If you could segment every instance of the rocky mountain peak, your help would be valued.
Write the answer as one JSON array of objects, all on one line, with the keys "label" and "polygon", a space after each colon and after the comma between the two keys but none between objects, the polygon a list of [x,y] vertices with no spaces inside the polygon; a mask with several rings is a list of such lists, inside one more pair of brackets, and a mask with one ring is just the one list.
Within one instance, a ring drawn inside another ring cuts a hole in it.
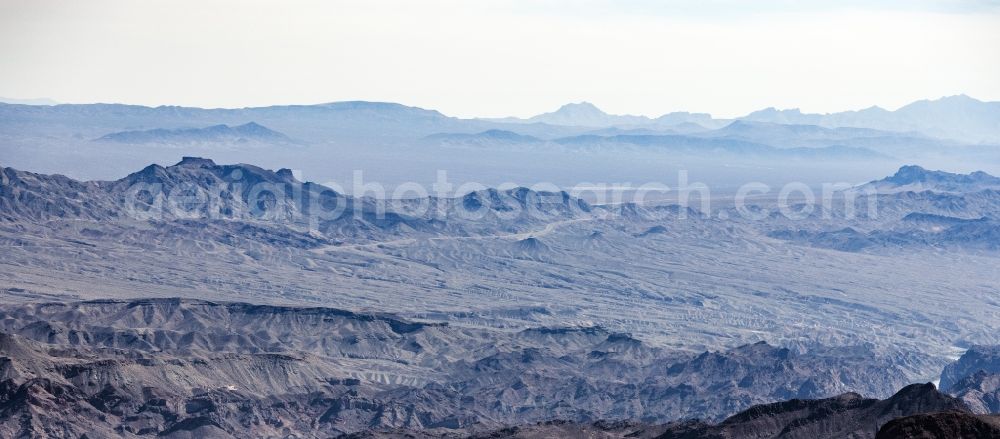
[{"label": "rocky mountain peak", "polygon": [[182,160],[173,166],[184,167],[212,167],[216,166],[215,162],[210,159],[198,157],[194,157],[184,156]]}]

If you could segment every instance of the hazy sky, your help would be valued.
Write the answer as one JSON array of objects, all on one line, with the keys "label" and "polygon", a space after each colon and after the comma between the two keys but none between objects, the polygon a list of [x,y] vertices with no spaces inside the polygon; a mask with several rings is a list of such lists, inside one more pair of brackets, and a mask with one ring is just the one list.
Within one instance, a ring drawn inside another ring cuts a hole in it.
[{"label": "hazy sky", "polygon": [[552,110],[565,102],[590,101],[609,112],[654,115],[685,109],[730,117],[768,106],[826,112],[880,105],[892,109],[914,100],[963,93],[985,100],[1000,100],[1000,1],[775,1],[694,0],[686,1],[614,0],[554,1],[550,0],[478,1],[467,0],[274,2],[240,1],[96,1],[0,0],[0,97],[48,98],[67,103],[108,102],[224,107],[358,100],[391,101],[435,109],[454,116],[526,116]]}]

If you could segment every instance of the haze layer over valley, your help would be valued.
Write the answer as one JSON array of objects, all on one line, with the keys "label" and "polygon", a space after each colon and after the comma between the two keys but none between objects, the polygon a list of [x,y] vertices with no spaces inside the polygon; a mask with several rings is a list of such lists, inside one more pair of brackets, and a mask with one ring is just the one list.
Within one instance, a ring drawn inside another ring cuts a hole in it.
[{"label": "haze layer over valley", "polygon": [[766,109],[735,119],[716,119],[707,114],[671,113],[656,118],[610,115],[587,103],[569,104],[556,111],[529,119],[459,119],[436,111],[391,103],[357,102],[230,109],[210,109],[164,106],[158,107],[106,104],[40,106],[0,104],[0,153],[5,166],[84,179],[115,179],[151,163],[175,163],[185,156],[206,156],[223,163],[249,163],[274,169],[283,167],[300,171],[307,180],[341,186],[345,192],[355,192],[356,171],[360,171],[365,182],[378,182],[390,194],[401,184],[412,181],[429,187],[443,170],[456,183],[474,182],[490,188],[506,184],[529,186],[542,181],[566,190],[588,182],[638,186],[651,181],[675,186],[678,171],[687,171],[693,181],[704,182],[719,191],[731,191],[749,180],[777,185],[795,181],[816,185],[827,182],[861,183],[889,174],[902,165],[919,164],[966,172],[980,170],[1000,175],[1000,129],[996,124],[1000,103],[983,102],[964,95],[917,102],[894,111],[872,109],[821,115]]}]

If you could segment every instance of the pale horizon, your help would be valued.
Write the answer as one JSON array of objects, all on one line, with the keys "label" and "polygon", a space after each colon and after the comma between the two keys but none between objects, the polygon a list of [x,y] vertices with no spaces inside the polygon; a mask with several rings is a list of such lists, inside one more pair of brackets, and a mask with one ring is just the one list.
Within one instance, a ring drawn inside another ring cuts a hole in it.
[{"label": "pale horizon", "polygon": [[589,101],[610,114],[660,115],[677,111],[708,113],[720,118],[738,117],[763,108],[798,108],[807,113],[828,113],[877,106],[891,110],[918,100],[965,94],[984,101],[1000,101],[1000,59],[993,51],[1000,43],[1000,9],[995,1],[897,2],[826,4],[819,2],[760,2],[752,6],[727,0],[708,2],[589,1],[568,6],[558,2],[397,2],[272,4],[260,2],[92,2],[88,3],[26,2],[0,1],[0,96],[18,99],[48,98],[63,103],[110,102],[151,106],[172,105],[211,108],[232,108],[358,100],[396,102],[463,118],[530,117],[572,102]]},{"label": "pale horizon", "polygon": [[[99,104],[122,105],[134,105],[152,108],[161,107],[175,107],[198,108],[211,110],[216,109],[236,109],[259,108],[275,106],[304,106],[333,104],[347,102],[361,102],[399,104],[405,106],[441,112],[444,116],[465,119],[500,119],[511,117],[526,119],[539,115],[556,111],[566,105],[583,104],[590,104],[610,115],[617,116],[644,116],[652,119],[675,112],[703,113],[709,115],[716,119],[737,119],[748,115],[753,112],[772,108],[781,111],[800,111],[804,114],[819,114],[824,115],[843,112],[856,111],[876,107],[891,111],[895,111],[910,104],[921,101],[937,101],[942,99],[963,96],[983,102],[997,102],[982,99],[963,93],[958,94],[919,99],[905,103],[896,107],[891,107],[875,104],[860,108],[850,108],[828,112],[816,112],[806,111],[799,107],[785,107],[763,106],[743,114],[726,117],[721,116],[713,112],[698,112],[680,109],[658,114],[642,114],[630,112],[619,113],[609,112],[600,104],[586,100],[565,103],[553,108],[522,116],[458,116],[446,113],[434,108],[410,104],[406,102],[384,101],[379,101],[364,99],[325,101],[306,103],[287,103],[234,107],[209,106],[205,107],[166,103],[156,104],[146,104],[123,102],[62,102],[46,97],[20,97],[0,96],[0,103],[11,103],[25,105],[88,105]],[[6,102],[8,101],[38,101],[36,102]]]}]

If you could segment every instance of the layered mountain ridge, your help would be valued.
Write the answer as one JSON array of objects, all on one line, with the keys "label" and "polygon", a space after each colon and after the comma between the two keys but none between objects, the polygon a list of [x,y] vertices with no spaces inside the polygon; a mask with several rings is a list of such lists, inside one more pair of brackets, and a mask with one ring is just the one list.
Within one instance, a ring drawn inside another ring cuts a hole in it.
[{"label": "layered mountain ridge", "polygon": [[[44,303],[0,307],[0,401],[0,430],[7,434],[78,435],[83,433],[127,437],[231,437],[239,434],[333,436],[369,430],[395,429],[453,435],[555,419],[583,422],[599,419],[642,419],[653,422],[694,417],[716,419],[756,403],[793,397],[800,399],[750,408],[715,425],[689,422],[666,426],[661,437],[731,437],[742,437],[767,425],[776,432],[791,429],[793,437],[834,437],[849,432],[860,437],[873,437],[878,426],[895,417],[948,410],[966,411],[961,402],[937,393],[932,385],[909,386],[883,402],[849,393],[827,400],[801,400],[844,392],[844,385],[870,393],[900,385],[899,378],[881,383],[885,366],[847,358],[834,351],[795,352],[759,343],[724,352],[686,353],[657,349],[631,336],[596,327],[533,328],[514,333],[411,321],[391,315],[313,307],[282,307],[172,299],[122,301],[108,300],[64,304]],[[840,375],[841,382],[822,377]]]},{"label": "layered mountain ridge", "polygon": [[490,189],[468,193],[458,198],[436,198],[385,200],[344,195],[322,185],[299,182],[287,168],[273,171],[246,164],[216,165],[212,160],[194,157],[186,157],[174,165],[165,167],[155,164],[115,181],[78,182],[62,176],[48,176],[0,167],[2,219],[9,221],[24,219],[39,221],[55,219],[122,220],[133,219],[174,220],[184,219],[223,220],[267,220],[273,223],[293,225],[317,222],[321,232],[333,232],[335,228],[383,229],[403,225],[412,230],[431,232],[442,226],[448,218],[491,224],[506,222],[515,228],[553,219],[588,215],[591,209],[587,203],[564,192],[536,192],[523,187],[502,191]]},{"label": "layered mountain ridge", "polygon": [[926,191],[964,193],[976,192],[991,189],[996,190],[1000,189],[1000,178],[981,171],[964,174],[928,170],[916,165],[908,165],[902,167],[893,175],[880,180],[872,181],[858,189],[863,190],[869,190],[880,193],[889,193],[911,191],[915,192]]},{"label": "layered mountain ridge", "polygon": [[[995,142],[1000,140],[1000,102],[983,102],[965,95],[956,95],[933,100],[917,101],[892,111],[875,106],[861,110],[822,114],[803,113],[798,109],[781,110],[770,107],[734,119],[736,124],[744,122],[762,122],[771,124],[809,126],[833,128],[856,128],[895,132],[922,131],[927,135],[979,142]],[[564,105],[554,112],[542,114],[525,119],[510,118],[494,120],[509,122],[539,122],[561,125],[594,127],[665,126],[687,123],[698,124],[707,128],[720,128],[729,122],[704,114],[679,112],[666,114],[657,118],[628,115],[614,115],[603,112],[589,101]]]},{"label": "layered mountain ridge", "polygon": [[[67,175],[79,179],[112,179],[152,162],[174,163],[184,156],[210,156],[223,162],[244,162],[298,170],[314,181],[347,181],[355,170],[374,172],[389,187],[412,181],[429,185],[439,169],[461,174],[461,179],[496,187],[515,175],[519,185],[548,180],[564,186],[584,181],[658,181],[681,166],[709,184],[741,184],[751,177],[746,169],[774,169],[765,175],[818,184],[834,177],[858,182],[906,163],[939,163],[947,167],[977,165],[996,174],[999,135],[990,140],[961,135],[974,132],[966,129],[954,135],[928,132],[933,123],[916,126],[901,124],[811,124],[811,120],[785,123],[743,118],[722,120],[698,113],[672,113],[656,118],[638,118],[623,126],[612,116],[607,125],[563,125],[539,121],[466,119],[450,117],[437,111],[390,103],[354,101],[312,105],[294,105],[229,109],[210,109],[170,106],[152,107],[112,104],[86,104],[43,106],[0,104],[0,153],[6,166]],[[271,131],[270,135],[225,133],[252,122]]]},{"label": "layered mountain ridge", "polygon": [[200,128],[176,129],[160,129],[129,131],[110,133],[100,137],[95,141],[133,144],[144,144],[155,143],[160,144],[183,143],[246,143],[253,142],[275,144],[290,144],[295,142],[285,134],[270,129],[254,122],[249,122],[235,127],[223,124]]}]

